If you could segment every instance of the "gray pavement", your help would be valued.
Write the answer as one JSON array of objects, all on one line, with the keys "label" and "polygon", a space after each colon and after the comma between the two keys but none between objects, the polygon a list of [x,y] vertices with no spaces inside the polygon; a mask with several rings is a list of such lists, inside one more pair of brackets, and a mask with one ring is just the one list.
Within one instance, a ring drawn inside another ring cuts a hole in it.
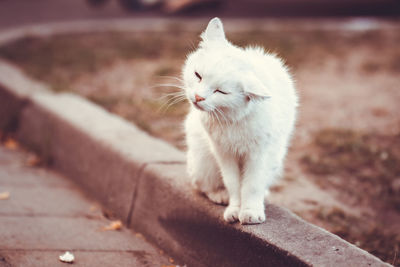
[{"label": "gray pavement", "polygon": [[66,251],[71,251],[75,256],[74,266],[156,266],[171,265],[170,260],[163,252],[149,244],[142,236],[126,229],[106,231],[101,230],[112,222],[103,216],[100,205],[86,196],[70,181],[58,174],[45,168],[28,166],[30,155],[20,149],[12,150],[0,146],[0,192],[10,192],[9,198],[0,200],[0,266],[68,266],[57,258]]}]

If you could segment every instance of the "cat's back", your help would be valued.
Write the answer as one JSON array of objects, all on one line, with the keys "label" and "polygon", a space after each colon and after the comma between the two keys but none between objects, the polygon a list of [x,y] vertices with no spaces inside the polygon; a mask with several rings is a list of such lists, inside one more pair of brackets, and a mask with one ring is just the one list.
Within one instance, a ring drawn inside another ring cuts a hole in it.
[{"label": "cat's back", "polygon": [[273,71],[282,72],[287,72],[287,69],[282,59],[275,54],[273,53],[268,52],[263,48],[259,46],[249,46],[245,48],[244,49],[244,55],[254,67],[271,69],[269,70]]},{"label": "cat's back", "polygon": [[244,49],[244,55],[253,69],[253,71],[258,78],[268,89],[271,95],[271,101],[280,106],[282,103],[285,106],[294,110],[298,104],[298,97],[295,88],[293,79],[288,69],[283,60],[276,55],[275,54],[266,52],[262,47],[255,46],[251,46]]}]

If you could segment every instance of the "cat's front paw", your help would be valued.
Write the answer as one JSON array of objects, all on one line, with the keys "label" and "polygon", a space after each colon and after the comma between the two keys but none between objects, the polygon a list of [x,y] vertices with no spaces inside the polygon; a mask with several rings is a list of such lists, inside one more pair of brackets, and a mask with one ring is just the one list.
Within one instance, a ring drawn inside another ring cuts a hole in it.
[{"label": "cat's front paw", "polygon": [[257,224],[261,223],[265,221],[265,214],[264,209],[247,209],[249,208],[241,210],[240,211],[239,216],[239,220],[241,224]]},{"label": "cat's front paw", "polygon": [[224,220],[230,223],[232,223],[238,221],[239,215],[240,207],[236,206],[229,206],[225,209],[224,214]]}]

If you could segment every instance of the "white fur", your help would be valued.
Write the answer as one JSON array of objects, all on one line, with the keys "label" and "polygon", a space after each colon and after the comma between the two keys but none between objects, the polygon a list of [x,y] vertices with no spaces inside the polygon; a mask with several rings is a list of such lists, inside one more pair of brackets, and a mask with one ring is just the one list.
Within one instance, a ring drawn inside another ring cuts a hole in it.
[{"label": "white fur", "polygon": [[[265,190],[276,180],[282,170],[283,163],[295,122],[297,102],[297,98],[292,79],[281,60],[258,47],[239,48],[226,40],[222,24],[218,18],[214,18],[209,23],[198,49],[188,56],[183,69],[183,77],[186,96],[192,105],[185,121],[185,129],[188,148],[187,157],[188,172],[196,189],[204,193],[213,201],[220,204],[229,204],[224,213],[224,219],[229,222],[239,221],[243,224],[261,223],[265,220],[264,203]],[[205,99],[195,103],[195,94]],[[201,79],[196,76],[196,72],[200,75]],[[219,93],[217,89],[227,94]]]}]

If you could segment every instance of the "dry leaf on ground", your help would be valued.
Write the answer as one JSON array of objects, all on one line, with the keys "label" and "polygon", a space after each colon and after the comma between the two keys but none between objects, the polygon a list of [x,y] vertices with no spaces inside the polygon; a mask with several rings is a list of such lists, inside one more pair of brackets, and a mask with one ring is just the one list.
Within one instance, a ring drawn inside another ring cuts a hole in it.
[{"label": "dry leaf on ground", "polygon": [[135,236],[139,238],[144,239],[144,236],[140,233],[135,233]]},{"label": "dry leaf on ground", "polygon": [[109,225],[102,228],[103,231],[114,230],[120,230],[122,227],[122,222],[119,220],[115,221],[112,221]]},{"label": "dry leaf on ground", "polygon": [[96,205],[92,205],[91,207],[90,205],[90,211],[93,212],[100,210],[98,209],[100,208]]},{"label": "dry leaf on ground", "polygon": [[18,148],[18,144],[14,139],[10,138],[9,138],[4,142],[4,146],[9,149],[12,150],[14,150]]},{"label": "dry leaf on ground", "polygon": [[62,262],[69,263],[73,263],[73,262],[75,259],[74,255],[70,252],[68,251],[67,250],[64,254],[59,256],[59,260]]},{"label": "dry leaf on ground", "polygon": [[4,192],[0,193],[0,200],[5,200],[9,198],[10,197],[10,193],[8,192]]},{"label": "dry leaf on ground", "polygon": [[41,161],[41,159],[36,155],[35,154],[31,154],[28,158],[26,162],[26,165],[30,167],[32,167],[40,165]]}]

